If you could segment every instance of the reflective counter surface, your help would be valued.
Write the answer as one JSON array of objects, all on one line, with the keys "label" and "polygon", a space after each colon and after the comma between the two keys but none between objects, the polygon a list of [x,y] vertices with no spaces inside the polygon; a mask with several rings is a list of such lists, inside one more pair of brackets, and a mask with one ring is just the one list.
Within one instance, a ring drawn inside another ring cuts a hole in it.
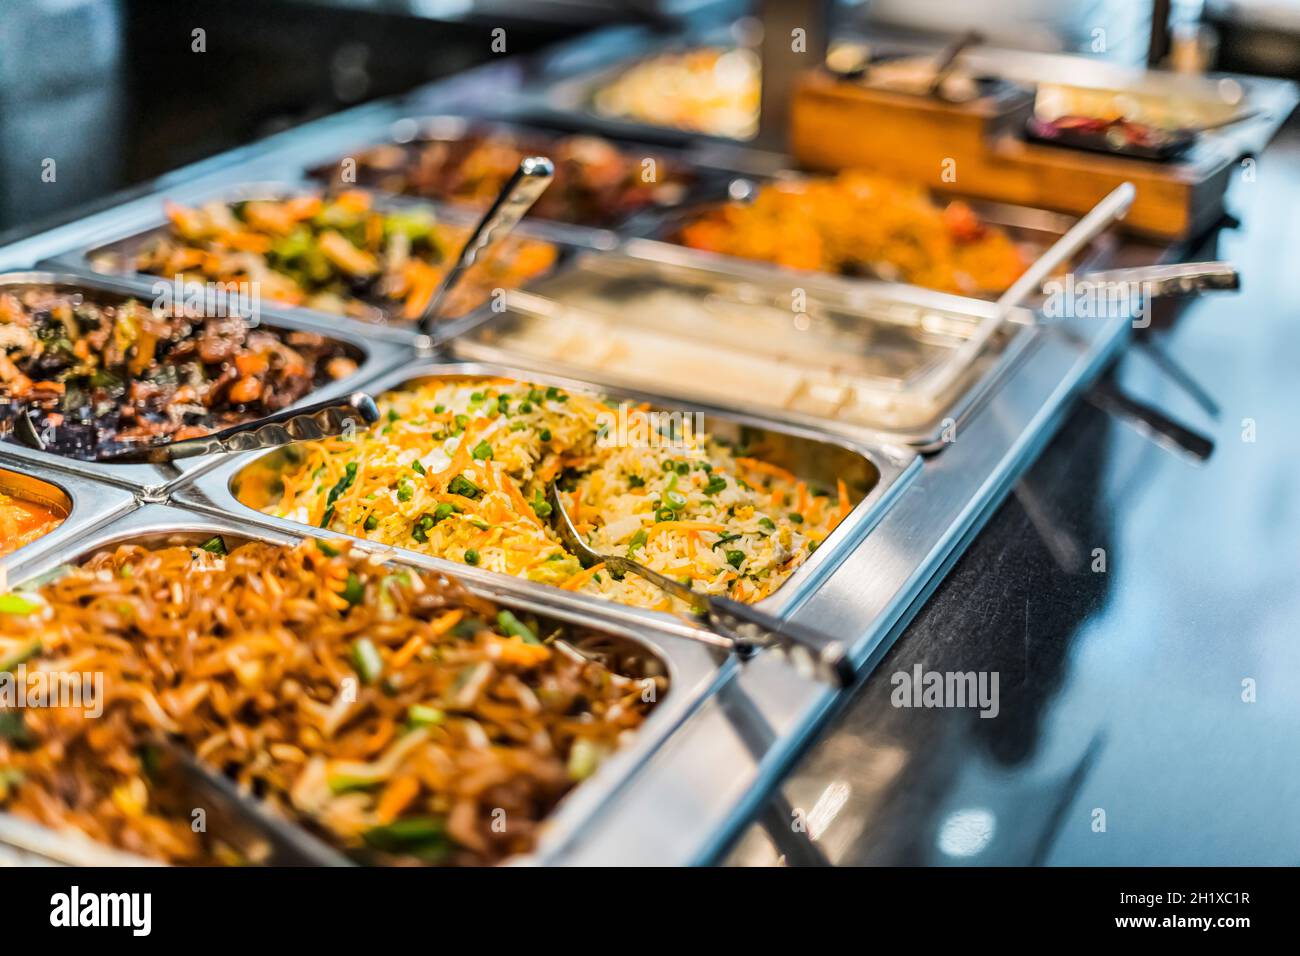
[{"label": "reflective counter surface", "polygon": [[[1220,232],[1218,256],[1239,265],[1242,293],[1194,302],[1171,328],[1149,328],[1117,364],[1113,382],[1215,441],[1213,456],[1201,464],[1156,444],[1093,404],[1080,403],[1057,436],[976,538],[875,671],[785,779],[779,803],[743,834],[726,859],[729,863],[807,862],[782,828],[806,829],[827,861],[838,864],[1295,865],[1300,859],[1300,499],[1300,452],[1291,418],[1300,410],[1300,274],[1294,252],[1294,221],[1300,206],[1300,125],[1294,120],[1256,164],[1237,171],[1228,204],[1244,225]],[[998,678],[997,715],[982,719],[978,708],[904,708],[893,704],[918,667],[924,672],[981,672]],[[1162,354],[1186,371],[1212,401],[1200,403],[1162,369]]]}]

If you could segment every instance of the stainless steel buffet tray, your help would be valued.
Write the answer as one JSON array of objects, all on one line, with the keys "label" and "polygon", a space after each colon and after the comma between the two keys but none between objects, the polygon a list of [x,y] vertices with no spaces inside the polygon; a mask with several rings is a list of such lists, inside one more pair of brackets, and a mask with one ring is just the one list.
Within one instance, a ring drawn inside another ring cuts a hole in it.
[{"label": "stainless steel buffet tray", "polygon": [[603,135],[627,137],[674,144],[703,141],[724,144],[728,146],[745,144],[757,136],[758,112],[756,108],[753,130],[746,135],[730,135],[725,132],[695,130],[682,126],[664,125],[630,115],[601,110],[597,104],[598,95],[631,69],[654,61],[657,57],[706,49],[747,50],[724,31],[711,31],[694,39],[649,40],[619,59],[594,66],[550,84],[530,107],[543,118],[598,132]]},{"label": "stainless steel buffet tray", "polygon": [[[1077,217],[1037,208],[932,192],[933,201],[940,206],[956,200],[964,201],[985,225],[1002,230],[1020,250],[1027,264],[1040,257],[1076,223]],[[686,250],[721,269],[732,269],[741,263],[758,262],[768,273],[796,286],[811,277],[834,277],[834,273],[788,267],[761,260],[753,260],[687,247],[676,240],[682,229],[697,218],[725,204],[726,200],[716,197],[705,202],[687,203],[643,217],[636,224],[646,228],[637,238],[647,241],[629,243],[629,247],[650,256],[663,255],[652,251],[655,244],[664,244]],[[1067,268],[1077,272],[1100,270],[1110,266],[1118,243],[1113,233],[1106,232],[1090,242],[1071,259]],[[745,189],[783,183],[799,183],[814,178],[834,178],[828,175],[819,176],[787,171],[771,176],[743,176],[740,183]],[[1032,307],[1037,300],[1032,296],[1027,303]],[[997,295],[989,294],[978,297],[995,299]]]},{"label": "stainless steel buffet tray", "polygon": [[0,594],[4,591],[4,572],[50,552],[74,545],[90,532],[135,507],[136,497],[126,489],[90,480],[74,474],[59,473],[45,467],[16,459],[0,450],[0,491],[13,497],[38,502],[64,514],[64,520],[57,528],[11,553],[0,557]]},{"label": "stainless steel buffet tray", "polygon": [[[920,460],[909,450],[871,444],[882,476],[881,498],[858,506],[859,527],[814,581],[790,582],[773,596],[782,614],[842,638],[862,673],[872,669],[1063,419],[1077,395],[1125,342],[1127,322],[1070,319],[1016,333],[1004,360],[980,375],[968,406],[953,410],[961,425],[942,453]],[[542,605],[586,623],[594,620],[655,637],[697,660],[701,694],[690,706],[664,698],[664,705],[682,708],[680,720],[660,730],[660,745],[636,750],[635,766],[597,778],[573,792],[561,807],[537,861],[568,864],[683,864],[715,861],[822,723],[849,696],[806,680],[771,654],[719,668],[703,648],[679,640],[692,626],[677,619],[400,550],[400,560],[449,572],[472,586]],[[248,182],[293,179],[313,164],[329,160],[348,142],[386,135],[392,122],[413,113],[410,103],[367,107],[293,130],[194,182],[183,182],[197,172],[176,174],[146,197],[0,250],[0,264],[27,265],[41,257],[81,250],[158,225],[163,195],[185,202]],[[173,497],[193,510],[149,506],[117,526],[144,519],[163,532],[194,525],[283,541],[303,534],[342,537],[260,514],[235,501],[229,482],[252,458],[225,462],[175,490]],[[764,263],[708,263],[701,254],[657,241],[632,241],[623,252],[639,259],[783,282],[788,288],[820,286],[823,278],[800,272],[794,280]],[[770,172],[781,168],[781,158],[711,141],[703,146],[723,158],[710,168]],[[476,81],[473,74],[417,92],[418,112],[429,114],[462,108],[455,92]],[[861,438],[829,435],[824,423],[777,424],[762,418],[764,424],[856,449]],[[495,364],[414,365],[381,380],[384,386],[433,370],[496,368]],[[608,127],[578,118],[568,126],[653,141],[650,129]],[[518,91],[499,97],[513,115],[527,115],[528,97]],[[518,377],[563,383],[549,371],[516,369]],[[565,125],[554,111],[545,122]],[[1030,210],[1034,222],[1052,217]],[[731,160],[754,158],[752,168]],[[373,340],[373,327],[358,333]],[[41,562],[26,561],[34,574]]]},{"label": "stainless steel buffet tray", "polygon": [[794,288],[760,262],[718,262],[671,245],[630,243],[627,251],[579,257],[566,269],[506,297],[506,311],[479,310],[480,323],[447,346],[459,358],[519,364],[608,386],[631,386],[716,408],[747,411],[806,427],[937,450],[945,443],[1004,372],[1032,350],[1038,332],[1032,311],[1013,310],[1004,329],[950,387],[931,400],[926,384],[945,371],[962,344],[994,310],[991,303],[893,283],[805,275]]},{"label": "stainless steel buffet tray", "polygon": [[[1071,319],[1044,328],[1032,359],[1016,366],[941,454],[925,457],[920,474],[901,494],[881,520],[826,581],[793,612],[793,619],[841,637],[864,675],[885,660],[890,647],[1066,417],[1080,391],[1100,373],[1128,337],[1128,320]],[[629,788],[559,861],[568,865],[716,864],[745,825],[753,821],[792,763],[829,718],[851,696],[804,679],[774,658],[762,657],[739,668],[652,759],[635,788]],[[808,850],[802,836],[792,834],[788,817],[774,811],[766,829],[784,853]]]},{"label": "stainless steel buffet tray", "polygon": [[[0,450],[9,457],[27,462],[33,467],[57,469],[124,486],[154,500],[161,499],[170,488],[218,463],[222,456],[206,455],[168,464],[118,464],[82,460],[50,452],[31,449],[10,439],[0,442]],[[290,316],[271,308],[262,310],[261,323],[269,328],[315,332],[344,343],[361,356],[356,373],[309,392],[296,406],[348,393],[361,387],[369,380],[410,358],[407,352],[393,344],[368,338],[353,328],[336,323],[324,323],[310,316]],[[78,271],[18,271],[0,275],[0,291],[45,284],[69,291],[80,291],[100,300],[123,301],[129,297],[152,302],[156,295],[151,281],[106,277]]]},{"label": "stainless steel buffet tray", "polygon": [[[550,145],[581,134],[521,123],[448,113],[432,115],[408,115],[397,118],[381,130],[369,130],[351,137],[341,135],[325,157],[304,157],[306,176],[332,188],[342,186],[334,174],[340,161],[357,152],[381,146],[413,148],[436,143],[453,144],[468,137],[482,135],[507,137],[554,159]],[[700,191],[715,192],[721,185],[722,173],[696,167],[683,152],[663,145],[613,140],[609,143],[625,156],[656,160],[662,173],[662,164],[667,164],[683,178],[673,186],[674,195],[602,225],[541,217],[534,210],[524,222],[541,237],[595,249],[613,249],[621,236],[642,233],[641,221],[663,209],[688,201]],[[360,168],[356,171],[356,185],[381,192],[481,211],[482,207],[454,197],[419,197],[412,193],[387,190],[383,183],[362,181]]]},{"label": "stainless steel buffet tray", "polygon": [[[217,202],[229,203],[253,200],[278,200],[297,195],[320,194],[320,185],[305,179],[289,178],[279,181],[231,182],[225,177],[216,183],[208,182],[159,193],[96,217],[90,230],[77,239],[77,245],[46,260],[42,265],[110,276],[127,277],[150,284],[161,277],[136,272],[126,263],[139,249],[169,230],[163,205],[169,201],[190,205]],[[421,335],[412,323],[372,322],[302,306],[270,302],[270,306],[281,314],[307,318],[330,329],[348,329],[366,338],[410,347]],[[470,227],[478,217],[468,208],[374,191],[374,208],[381,211],[423,208],[433,212],[438,221]],[[552,269],[559,267],[574,250],[543,224],[522,223],[515,234],[555,245],[558,259]],[[434,344],[457,333],[463,319],[452,319],[441,323],[433,338]],[[294,176],[306,171],[294,169]]]},{"label": "stainless steel buffet tray", "polygon": [[[629,744],[604,761],[594,775],[573,789],[545,821],[535,851],[510,862],[543,863],[579,836],[587,824],[623,786],[730,671],[719,667],[706,648],[651,625],[629,627],[607,619],[577,613],[548,599],[549,593],[528,593],[501,585],[500,577],[486,582],[457,575],[471,592],[511,609],[537,614],[624,644],[631,643],[663,668],[669,686]],[[156,546],[172,544],[195,545],[213,535],[222,535],[230,546],[250,540],[290,544],[303,540],[303,534],[249,524],[236,518],[206,515],[167,505],[148,505],[117,521],[63,542],[63,547],[17,562],[9,575],[14,587],[66,564],[76,564],[105,549],[128,543]],[[25,862],[45,861],[78,865],[103,865],[142,860],[87,840],[81,833],[60,833],[0,811],[0,861],[6,848]],[[412,563],[395,556],[393,563]]]},{"label": "stainless steel buffet tray", "polygon": [[[850,513],[816,550],[777,590],[756,605],[778,616],[791,612],[868,533],[920,466],[911,449],[863,441],[753,415],[670,401],[649,393],[628,388],[600,388],[603,395],[680,411],[704,413],[704,431],[726,438],[744,432],[762,435],[787,454],[799,476],[834,486],[837,476],[865,492]],[[241,456],[176,492],[176,501],[198,510],[237,516],[242,520],[303,534],[304,525],[258,511],[241,501],[233,489],[240,477],[264,468],[276,469],[283,460],[280,451],[259,457]],[[595,597],[572,593],[401,548],[392,549],[405,560],[465,578],[493,582],[508,579],[532,594],[548,595],[553,602],[562,601],[628,620],[668,621],[681,628],[694,626],[676,617],[659,612],[636,609]],[[581,391],[593,391],[588,383],[499,364],[417,362],[397,370],[372,384],[375,395],[431,379],[504,378]]]}]

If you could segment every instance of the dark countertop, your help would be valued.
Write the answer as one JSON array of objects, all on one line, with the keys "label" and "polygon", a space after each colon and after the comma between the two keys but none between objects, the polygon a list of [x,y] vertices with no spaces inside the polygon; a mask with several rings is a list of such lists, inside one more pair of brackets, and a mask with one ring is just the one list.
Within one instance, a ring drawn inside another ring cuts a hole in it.
[{"label": "dark countertop", "polygon": [[[1300,406],[1300,270],[1292,245],[1300,202],[1300,125],[1293,121],[1258,161],[1255,182],[1237,172],[1228,205],[1243,225],[1220,232],[1218,254],[1240,267],[1243,290],[1194,302],[1169,329],[1154,329],[1120,359],[1114,373],[1122,388],[1215,440],[1215,451],[1205,464],[1172,452],[1091,404],[1081,403],[877,668],[786,779],[783,799],[804,812],[826,858],[844,864],[1295,864],[1300,861],[1300,762],[1297,755],[1300,697],[1300,462],[1292,417]],[[982,719],[976,709],[917,709],[892,706],[895,673],[922,671],[997,673],[999,713]],[[1159,369],[1150,347],[1172,358],[1205,389],[1221,409],[1216,419]],[[731,853],[730,862],[772,863],[778,856],[764,832],[752,827]],[[1093,571],[1095,548],[1105,551],[1105,572]],[[1245,680],[1254,680],[1256,702],[1243,701]]]}]

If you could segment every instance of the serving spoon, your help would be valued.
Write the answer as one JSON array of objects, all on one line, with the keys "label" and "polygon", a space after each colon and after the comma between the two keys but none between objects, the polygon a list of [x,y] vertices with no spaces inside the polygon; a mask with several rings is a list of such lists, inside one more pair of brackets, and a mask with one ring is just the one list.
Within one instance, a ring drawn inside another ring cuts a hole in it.
[{"label": "serving spoon", "polygon": [[245,793],[228,777],[206,766],[186,749],[165,736],[159,735],[150,744],[157,756],[155,774],[174,795],[191,804],[191,810],[204,810],[206,830],[240,852],[251,862],[272,866],[353,866],[354,862],[300,825],[277,816],[264,807],[257,799]]},{"label": "serving spoon", "polygon": [[780,620],[749,605],[726,598],[699,592],[630,558],[597,552],[586,543],[573,525],[565,507],[557,483],[553,480],[547,487],[553,525],[562,542],[587,567],[602,563],[613,574],[635,574],[672,596],[684,602],[707,623],[713,633],[691,637],[711,645],[726,647],[743,659],[751,658],[759,649],[772,648],[787,658],[802,675],[818,679],[837,687],[846,687],[852,683],[855,671],[841,642],[817,630],[789,621]]},{"label": "serving spoon", "polygon": [[[97,457],[95,461],[116,464],[161,464],[192,457],[213,454],[227,454],[271,449],[298,442],[316,440],[345,434],[349,428],[363,427],[378,421],[379,413],[374,400],[365,392],[355,392],[346,397],[326,400],[302,407],[289,409],[198,437],[128,449]],[[15,436],[29,447],[42,451],[47,450],[47,442],[39,435],[27,412],[19,412],[14,425]]]},{"label": "serving spoon", "polygon": [[471,232],[452,266],[443,276],[417,321],[420,334],[415,344],[418,350],[427,352],[432,349],[435,331],[443,304],[451,292],[485,251],[510,233],[553,180],[555,167],[549,158],[541,156],[525,157]]},{"label": "serving spoon", "polygon": [[979,45],[984,42],[983,34],[971,28],[957,37],[945,48],[941,51],[934,63],[932,76],[927,91],[927,95],[938,98],[944,83],[955,66],[960,55],[973,46]]}]

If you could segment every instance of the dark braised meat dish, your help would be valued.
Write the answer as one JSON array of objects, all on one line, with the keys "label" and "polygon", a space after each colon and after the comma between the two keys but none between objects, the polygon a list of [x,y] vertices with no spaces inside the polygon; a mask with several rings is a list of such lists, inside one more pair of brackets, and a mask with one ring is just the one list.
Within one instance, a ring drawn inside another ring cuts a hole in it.
[{"label": "dark braised meat dish", "polygon": [[117,450],[195,437],[261,417],[291,405],[315,388],[356,371],[359,353],[345,344],[311,332],[261,328],[240,317],[204,317],[184,309],[156,311],[134,298],[110,304],[94,301],[83,293],[46,286],[0,293],[0,436],[12,442],[16,417],[26,413],[51,452],[91,461]]}]

